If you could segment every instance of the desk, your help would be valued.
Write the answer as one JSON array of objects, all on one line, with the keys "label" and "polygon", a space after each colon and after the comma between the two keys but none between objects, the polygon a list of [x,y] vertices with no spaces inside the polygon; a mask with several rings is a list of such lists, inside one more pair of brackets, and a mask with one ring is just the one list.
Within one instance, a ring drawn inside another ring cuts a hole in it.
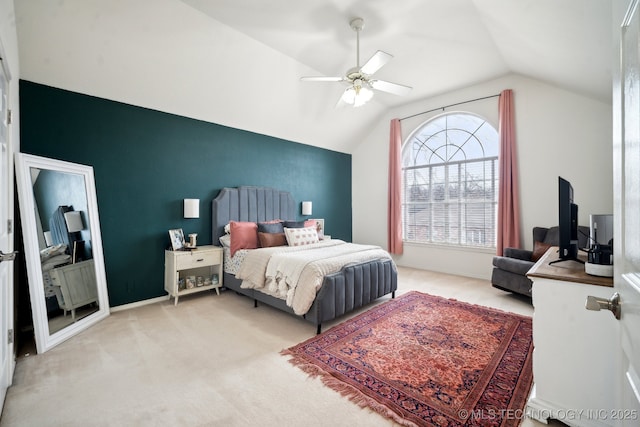
[{"label": "desk", "polygon": [[528,416],[543,422],[552,418],[557,419],[570,426],[615,426],[610,411],[614,408],[616,355],[610,350],[616,346],[618,324],[610,311],[593,312],[585,310],[585,302],[588,295],[610,298],[613,293],[613,279],[589,275],[584,272],[584,265],[574,261],[565,261],[551,265],[548,263],[558,259],[558,247],[551,247],[526,275],[533,281],[532,298],[534,307],[533,322],[533,340],[534,344],[533,363],[534,387],[526,409]]}]

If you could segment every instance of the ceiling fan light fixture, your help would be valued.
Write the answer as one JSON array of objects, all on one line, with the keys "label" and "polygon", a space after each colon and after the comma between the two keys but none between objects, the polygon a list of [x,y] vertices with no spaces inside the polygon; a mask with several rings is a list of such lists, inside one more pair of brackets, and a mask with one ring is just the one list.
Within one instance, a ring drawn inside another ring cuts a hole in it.
[{"label": "ceiling fan light fixture", "polygon": [[355,107],[361,106],[367,103],[373,96],[373,91],[367,87],[362,85],[361,81],[358,80],[354,82],[353,86],[348,87],[344,92],[342,96],[342,101]]},{"label": "ceiling fan light fixture", "polygon": [[397,95],[406,95],[411,89],[411,87],[381,80],[373,79],[373,74],[388,62],[394,56],[382,51],[378,51],[362,66],[360,66],[360,50],[359,33],[364,27],[364,20],[361,18],[353,18],[350,23],[351,28],[356,32],[356,66],[348,70],[345,76],[341,77],[325,77],[321,76],[311,77],[302,77],[301,80],[306,81],[335,82],[347,82],[351,85],[346,88],[335,107],[347,104],[357,107],[364,105],[373,97],[373,90],[391,93]]}]

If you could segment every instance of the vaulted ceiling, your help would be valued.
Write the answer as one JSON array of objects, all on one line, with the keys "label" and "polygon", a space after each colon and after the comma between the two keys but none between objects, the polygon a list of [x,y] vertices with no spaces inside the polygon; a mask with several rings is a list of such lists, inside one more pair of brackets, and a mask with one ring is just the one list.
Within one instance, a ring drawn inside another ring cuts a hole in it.
[{"label": "vaulted ceiling", "polygon": [[611,7],[608,1],[594,0],[322,0],[308,1],[276,0],[264,1],[246,0],[181,0],[211,17],[304,64],[324,75],[342,75],[355,64],[356,37],[348,22],[355,17],[362,17],[366,23],[361,35],[361,64],[379,49],[395,56],[376,77],[412,86],[414,90],[409,97],[401,98],[386,94],[378,97],[383,105],[392,106],[423,98],[497,77],[511,72],[531,77],[602,99],[610,99],[611,31]]},{"label": "vaulted ceiling", "polygon": [[[375,121],[388,109],[513,73],[529,77],[610,103],[612,54],[611,3],[605,0],[220,0],[111,0],[68,0],[61,2],[37,0],[15,2],[22,76],[30,80],[197,118],[348,153]],[[395,57],[375,74],[380,79],[412,86],[410,94],[403,97],[378,92],[370,103],[360,108],[335,109],[335,104],[345,87],[342,83],[302,83],[299,78],[306,75],[341,76],[356,63],[356,36],[348,21],[361,16],[366,24],[360,36],[361,64],[379,49]],[[171,91],[177,81],[180,91]]]}]

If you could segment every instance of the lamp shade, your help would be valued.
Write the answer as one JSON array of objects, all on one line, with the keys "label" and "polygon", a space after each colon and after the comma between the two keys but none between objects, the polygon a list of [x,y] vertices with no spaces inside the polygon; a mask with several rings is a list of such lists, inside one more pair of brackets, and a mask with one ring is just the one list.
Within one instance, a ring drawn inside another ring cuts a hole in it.
[{"label": "lamp shade", "polygon": [[306,215],[312,215],[312,202],[310,201],[303,201],[302,204],[302,215],[308,216]]},{"label": "lamp shade", "polygon": [[67,227],[69,233],[77,232],[81,231],[84,227],[82,219],[81,211],[70,211],[64,213],[64,216]]},{"label": "lamp shade", "polygon": [[199,199],[184,199],[184,218],[199,218]]},{"label": "lamp shade", "polygon": [[46,231],[44,232],[44,236],[45,242],[47,247],[53,246],[53,240],[51,231]]}]

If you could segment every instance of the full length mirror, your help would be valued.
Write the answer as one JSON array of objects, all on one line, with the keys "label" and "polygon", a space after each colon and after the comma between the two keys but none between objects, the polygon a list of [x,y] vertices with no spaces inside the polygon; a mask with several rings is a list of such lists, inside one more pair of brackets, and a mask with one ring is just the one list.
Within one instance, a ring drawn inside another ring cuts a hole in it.
[{"label": "full length mirror", "polygon": [[35,340],[38,353],[44,352],[109,315],[109,308],[94,178],[92,167],[21,153],[16,155],[16,169],[18,192],[31,304],[32,308]]}]

